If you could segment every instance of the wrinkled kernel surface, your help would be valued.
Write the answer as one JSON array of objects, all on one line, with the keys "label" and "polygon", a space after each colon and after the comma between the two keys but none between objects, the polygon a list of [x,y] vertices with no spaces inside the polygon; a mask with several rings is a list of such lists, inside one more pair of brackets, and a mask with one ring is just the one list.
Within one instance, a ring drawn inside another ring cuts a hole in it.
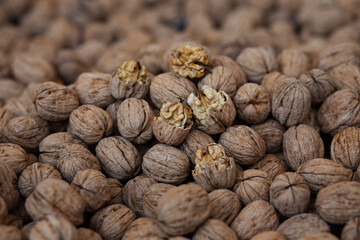
[{"label": "wrinkled kernel surface", "polygon": [[160,117],[159,119],[168,123],[173,126],[178,127],[184,128],[188,126],[191,123],[192,113],[191,109],[187,106],[185,106],[181,103],[178,103],[168,102],[164,104],[163,105],[160,111]]},{"label": "wrinkled kernel surface", "polygon": [[142,66],[137,62],[133,60],[129,60],[131,61],[125,61],[122,65],[117,71],[117,73],[119,77],[119,79],[128,84],[134,85],[138,83],[139,84],[146,84],[147,72],[145,66]]},{"label": "wrinkled kernel surface", "polygon": [[170,64],[174,71],[176,73],[183,77],[196,78],[200,78],[204,76],[206,72],[206,67],[210,65],[210,62],[208,58],[208,53],[204,50],[197,46],[185,45],[177,48],[175,52],[170,60]]},{"label": "wrinkled kernel surface", "polygon": [[212,109],[212,110],[216,111],[220,109],[223,104],[225,103],[225,99],[222,95],[222,94],[211,88],[207,87],[205,87],[205,88],[200,94],[200,98],[196,97],[195,96],[194,94],[190,94],[189,98],[188,99],[188,103],[190,106],[196,119],[198,120],[201,125],[205,125],[205,120],[208,115],[208,110]]},{"label": "wrinkled kernel surface", "polygon": [[221,145],[217,144],[212,144],[207,147],[207,151],[204,152],[202,149],[198,149],[195,154],[195,161],[196,165],[195,168],[195,172],[196,174],[201,173],[205,171],[205,163],[212,167],[216,170],[220,171],[221,169],[225,169],[229,167],[230,167],[230,159],[226,156],[225,151]]}]

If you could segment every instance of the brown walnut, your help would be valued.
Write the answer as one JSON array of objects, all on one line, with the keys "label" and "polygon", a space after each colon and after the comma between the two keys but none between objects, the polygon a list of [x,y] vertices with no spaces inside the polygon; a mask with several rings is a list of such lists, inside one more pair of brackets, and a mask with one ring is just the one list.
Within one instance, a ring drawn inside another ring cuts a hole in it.
[{"label": "brown walnut", "polygon": [[251,238],[250,240],[286,240],[285,236],[282,234],[278,232],[274,231],[265,231],[263,232],[258,234]]},{"label": "brown walnut", "polygon": [[3,161],[7,162],[11,167],[17,175],[20,175],[21,173],[28,165],[29,156],[28,155],[23,148],[16,144],[8,143],[0,143],[0,162]]},{"label": "brown walnut", "polygon": [[285,49],[278,55],[277,60],[278,65],[281,72],[285,75],[291,77],[298,77],[308,69],[309,61],[309,60],[306,54],[300,50],[288,48],[290,49]]},{"label": "brown walnut", "polygon": [[123,203],[123,186],[120,181],[114,178],[107,178],[108,186],[110,190],[110,200],[106,203],[109,205],[117,204],[119,203]]},{"label": "brown walnut", "polygon": [[360,217],[356,217],[351,219],[347,222],[342,230],[341,235],[341,240],[352,240],[359,239],[360,237]]},{"label": "brown walnut", "polygon": [[158,221],[152,218],[138,218],[130,224],[122,239],[124,240],[141,239],[146,239],[163,240],[167,239],[168,235],[164,233],[160,230],[158,225]]},{"label": "brown walnut", "polygon": [[143,200],[144,201],[143,206],[145,216],[149,217],[156,218],[156,211],[160,197],[167,191],[175,186],[168,184],[162,183],[158,183],[150,186],[148,190],[144,195]]},{"label": "brown walnut", "polygon": [[15,226],[1,225],[0,226],[1,238],[5,240],[8,239],[17,240],[21,240],[23,239],[21,230]]},{"label": "brown walnut", "polygon": [[231,71],[236,83],[236,88],[238,88],[247,82],[246,77],[244,72],[238,64],[233,60],[229,57],[224,55],[221,55],[214,58],[212,63],[214,66],[214,67],[218,66],[222,66],[229,69]]},{"label": "brown walnut", "polygon": [[102,240],[100,234],[90,229],[86,228],[78,228],[77,231],[78,240],[90,240],[88,239],[97,240]]},{"label": "brown walnut", "polygon": [[228,225],[221,221],[217,219],[208,219],[203,225],[198,228],[193,237],[194,240],[212,240],[216,239],[221,240],[237,240],[237,237],[235,232]]},{"label": "brown walnut", "polygon": [[257,169],[266,172],[271,180],[272,180],[278,175],[286,172],[286,166],[282,160],[277,156],[273,154],[266,154],[262,159],[253,166],[251,168]]},{"label": "brown walnut", "polygon": [[0,162],[0,183],[1,181],[0,190],[0,197],[2,197],[6,204],[8,210],[10,211],[14,209],[18,206],[19,200],[19,193],[17,187],[17,177],[15,173],[11,167],[7,162]]},{"label": "brown walnut", "polygon": [[210,218],[217,219],[218,219],[224,222],[229,225],[230,225],[239,212],[241,207],[241,204],[239,199],[237,195],[233,192],[229,190],[225,189],[218,189],[209,193],[210,204],[211,206]]},{"label": "brown walnut", "polygon": [[266,91],[271,99],[272,96],[279,82],[288,78],[288,77],[278,72],[272,72],[264,76],[263,80],[261,81],[261,85]]}]

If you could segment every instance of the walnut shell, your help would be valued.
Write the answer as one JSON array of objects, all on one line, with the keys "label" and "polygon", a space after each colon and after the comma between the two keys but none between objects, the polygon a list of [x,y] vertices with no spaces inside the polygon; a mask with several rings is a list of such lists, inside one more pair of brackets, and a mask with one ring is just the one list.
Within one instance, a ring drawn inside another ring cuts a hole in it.
[{"label": "walnut shell", "polygon": [[257,84],[253,83],[247,83],[240,87],[236,93],[234,100],[234,104],[237,110],[240,119],[246,123],[251,124],[256,124],[264,122],[266,120],[271,109],[270,102],[270,98],[265,89]]},{"label": "walnut shell", "polygon": [[219,220],[215,219],[208,219],[203,225],[198,228],[193,237],[194,240],[215,240],[215,239],[219,240],[223,240],[227,239],[232,240],[237,240],[237,237],[235,232],[227,225],[223,222]]},{"label": "walnut shell", "polygon": [[106,111],[110,116],[112,118],[113,124],[113,129],[114,133],[118,134],[117,119],[117,112],[120,105],[122,101],[120,100],[118,100],[112,103],[107,106]]},{"label": "walnut shell", "polygon": [[76,144],[71,144],[64,148],[60,155],[59,161],[57,163],[57,168],[61,173],[65,180],[71,182],[75,176],[77,172],[83,170],[87,169],[91,169],[100,170],[101,168],[100,164],[97,158],[86,148],[82,145]]},{"label": "walnut shell", "polygon": [[139,144],[143,144],[147,142],[152,138],[153,134],[153,120],[155,115],[149,104],[145,100],[133,98],[128,98],[121,103],[118,109],[117,116],[117,123],[118,129],[121,135],[132,142]]},{"label": "walnut shell", "polygon": [[21,240],[23,239],[21,230],[14,226],[2,225],[0,225],[1,239],[4,240],[8,239],[15,240]]},{"label": "walnut shell", "polygon": [[141,239],[146,239],[163,240],[167,239],[167,234],[163,233],[159,228],[158,223],[158,221],[152,218],[138,218],[130,224],[124,235],[122,239],[124,240]]},{"label": "walnut shell", "polygon": [[29,236],[29,240],[34,240],[61,239],[78,240],[78,235],[76,227],[70,222],[66,219],[60,216],[52,215],[46,215],[45,218],[35,223],[35,224],[31,229]]},{"label": "walnut shell", "polygon": [[155,184],[158,183],[154,180],[145,176],[138,176],[133,179],[129,180],[125,185],[123,189],[123,199],[125,203],[128,207],[134,211],[137,216],[144,216],[144,207],[143,209],[144,201],[144,197],[145,193],[149,190],[150,186]]},{"label": "walnut shell", "polygon": [[279,224],[279,220],[275,210],[273,206],[267,202],[262,200],[257,200],[244,207],[240,212],[231,224],[231,228],[235,231],[239,239],[249,239],[261,232],[266,231],[275,230]]},{"label": "walnut shell", "polygon": [[5,201],[1,196],[0,198],[0,224],[3,224],[5,222],[5,218],[6,218],[8,214],[8,209]]},{"label": "walnut shell", "polygon": [[216,67],[217,66],[222,66],[229,69],[231,71],[236,83],[236,88],[238,88],[247,82],[246,77],[244,72],[238,64],[233,60],[229,57],[224,55],[222,55],[215,57],[213,60],[212,65]]},{"label": "walnut shell", "polygon": [[[0,94],[0,100],[2,100],[5,102],[10,99],[13,98],[21,96],[22,92],[23,92],[24,88],[21,84],[13,80],[14,79],[1,78],[0,81],[0,87],[1,85]],[[1,72],[0,74],[1,76]]]},{"label": "walnut shell", "polygon": [[282,234],[278,232],[274,231],[265,231],[263,232],[258,234],[251,238],[250,240],[286,240],[285,236]]},{"label": "walnut shell", "polygon": [[114,178],[121,180],[129,179],[137,175],[141,169],[141,157],[138,151],[132,143],[123,137],[117,136],[102,139],[96,147],[96,155],[99,160],[103,170],[109,175]]},{"label": "walnut shell", "polygon": [[195,85],[190,80],[183,78],[176,74],[172,73],[164,73],[159,75],[158,75],[151,81],[150,90],[150,96],[151,100],[156,107],[160,109],[163,104],[167,102],[176,102],[180,99],[185,101],[191,93],[196,95],[197,89]]},{"label": "walnut shell", "polygon": [[310,201],[310,189],[305,181],[299,174],[291,172],[287,172],[277,176],[272,183],[270,187],[270,201],[279,212],[283,215],[289,217],[306,211]]},{"label": "walnut shell", "polygon": [[304,236],[300,238],[297,239],[299,240],[337,240],[339,239],[335,236],[329,233],[315,233],[311,234]]},{"label": "walnut shell", "polygon": [[225,189],[218,189],[209,193],[210,204],[211,206],[210,218],[217,219],[218,219],[224,222],[229,225],[230,225],[239,212],[241,207],[241,204],[239,199],[237,195],[233,192],[229,190]]},{"label": "walnut shell", "polygon": [[278,120],[283,126],[290,127],[296,125],[304,121],[310,112],[311,108],[311,94],[307,87],[303,86],[300,81],[294,78],[290,78],[283,80],[278,83],[275,90],[272,95],[272,114],[276,120]]},{"label": "walnut shell", "polygon": [[95,240],[102,240],[100,234],[90,229],[86,228],[81,228],[77,229],[78,240],[86,240],[90,239]]},{"label": "walnut shell", "polygon": [[266,149],[265,143],[259,134],[252,129],[244,125],[235,125],[227,128],[225,132],[220,135],[219,143],[225,148],[227,155],[232,156],[235,160],[237,164],[244,165],[253,165],[260,160],[264,156]]},{"label": "walnut shell", "polygon": [[277,60],[278,65],[281,72],[285,75],[291,77],[298,77],[308,69],[309,61],[308,57],[301,50],[288,48],[290,49],[285,49],[278,55]]},{"label": "walnut shell", "polygon": [[115,204],[110,206],[109,206],[99,210],[92,217],[89,224],[90,228],[99,233],[104,240],[115,240],[121,238],[126,231],[129,226],[136,218],[135,213],[130,209],[124,205],[120,204]]},{"label": "walnut shell", "polygon": [[108,178],[107,180],[110,191],[110,200],[106,203],[109,205],[121,203],[123,203],[123,186],[119,180],[112,178]]},{"label": "walnut shell", "polygon": [[168,184],[161,183],[157,183],[150,186],[148,190],[144,195],[143,200],[143,207],[145,216],[149,217],[156,218],[156,210],[158,205],[158,201],[163,194],[167,191],[175,186]]},{"label": "walnut shell", "polygon": [[309,186],[311,190],[316,192],[328,186],[338,182],[345,181],[350,181],[352,177],[353,173],[351,170],[346,168],[341,165],[334,162],[330,160],[321,158],[316,158],[306,162],[299,166],[297,171],[304,179]]},{"label": "walnut shell", "polygon": [[19,191],[21,195],[25,198],[27,198],[35,189],[38,184],[45,179],[50,178],[58,179],[62,179],[60,172],[56,170],[53,166],[37,162],[29,166],[23,171],[19,177],[18,184]]},{"label": "walnut shell", "polygon": [[232,71],[226,67],[221,66],[217,66],[213,68],[211,73],[207,75],[201,80],[200,80],[198,84],[198,88],[200,89],[205,85],[209,86],[212,88],[217,91],[222,91],[226,93],[232,98],[233,98],[236,92],[237,88],[237,81],[234,76]]},{"label": "walnut shell", "polygon": [[244,49],[236,59],[236,61],[244,71],[248,80],[259,84],[262,80],[265,75],[277,69],[277,64],[274,52],[270,49],[265,48],[261,47],[255,48],[249,48]]},{"label": "walnut shell", "polygon": [[302,124],[300,125],[291,127],[285,132],[283,140],[283,150],[284,156],[288,165],[292,170],[296,171],[300,165],[314,158],[322,158],[324,155],[324,145],[322,140],[318,132],[314,128],[307,125]]},{"label": "walnut shell", "polygon": [[110,189],[108,185],[108,182],[104,174],[99,171],[92,169],[85,169],[87,170],[78,171],[73,179],[71,184],[76,187],[76,188],[83,200],[85,204],[85,210],[91,212],[95,211],[99,209],[107,203],[110,199]]},{"label": "walnut shell", "polygon": [[44,119],[50,121],[60,121],[68,119],[72,111],[79,107],[79,100],[77,94],[66,86],[63,86],[54,82],[45,82],[39,86],[36,92],[35,100],[34,100],[38,114]]},{"label": "walnut shell", "polygon": [[338,66],[337,66],[330,71],[330,75],[336,88],[336,89],[340,90],[341,89],[353,89],[357,91],[358,92],[360,92],[360,74],[359,67],[358,65],[350,64],[342,64]]},{"label": "walnut shell", "polygon": [[343,89],[345,90],[340,90],[329,96],[323,103],[319,109],[317,113],[317,120],[323,133],[327,133],[333,136],[339,132],[347,127],[352,126],[360,126],[360,122],[359,95],[355,90],[351,89]]},{"label": "walnut shell", "polygon": [[0,161],[5,161],[10,165],[17,175],[20,175],[23,170],[27,167],[29,158],[25,150],[18,145],[10,143],[0,143]]},{"label": "walnut shell", "polygon": [[330,95],[335,91],[335,86],[333,81],[328,74],[324,71],[320,69],[313,69],[304,73],[299,77],[299,81],[303,84],[310,90],[311,96],[312,105],[315,105],[321,103]]},{"label": "walnut shell", "polygon": [[[315,204],[317,210],[322,218],[326,221],[330,223],[339,224],[344,224],[352,218],[360,215],[360,183],[358,182],[343,181],[329,186],[324,188],[318,193]],[[334,207],[334,203],[336,203],[336,207]]]},{"label": "walnut shell", "polygon": [[12,111],[4,107],[0,107],[0,142],[3,137],[2,135],[3,131],[10,120],[16,116]]},{"label": "walnut shell", "polygon": [[49,130],[49,126],[47,121],[43,120],[39,115],[35,114],[30,114],[21,116],[13,118],[9,121],[3,132],[3,142],[8,142],[12,143],[17,144],[22,147],[26,150],[33,151],[37,151],[39,145],[43,138],[50,134]]},{"label": "walnut shell", "polygon": [[336,134],[333,138],[331,144],[331,159],[335,162],[355,171],[360,164],[360,129],[355,127],[348,127]]},{"label": "walnut shell", "polygon": [[64,217],[75,225],[80,225],[83,221],[83,213],[85,208],[85,204],[76,189],[66,182],[62,180],[49,178],[50,179],[46,179],[39,183],[35,189],[26,200],[25,205],[27,211],[33,220],[39,220],[43,218],[49,214],[55,214]]},{"label": "walnut shell", "polygon": [[94,105],[82,105],[71,113],[69,121],[69,127],[68,132],[78,137],[88,144],[95,144],[100,141],[104,137],[108,136],[112,133],[113,125],[112,119],[108,113],[102,109]]},{"label": "walnut shell", "polygon": [[7,207],[9,211],[14,209],[18,206],[19,200],[19,193],[17,187],[17,177],[15,173],[11,167],[7,162],[0,162],[0,183],[1,181],[0,190],[0,197],[2,197],[5,202]]},{"label": "walnut shell", "polygon": [[40,150],[39,160],[42,164],[43,163],[56,167],[62,150],[69,145],[74,144],[80,144],[85,146],[86,148],[86,144],[81,140],[75,136],[67,132],[57,132],[59,133],[54,133],[49,135],[42,140],[39,145],[39,152]]},{"label": "walnut shell", "polygon": [[323,232],[330,232],[330,228],[327,223],[323,220],[318,215],[310,213],[303,213],[291,217],[286,220],[278,227],[276,231],[281,233],[289,240],[296,240],[301,237],[314,233]]},{"label": "walnut shell", "polygon": [[278,72],[272,72],[264,76],[263,80],[261,81],[261,85],[266,91],[271,99],[272,96],[279,82],[288,78],[288,77]]},{"label": "walnut shell", "polygon": [[188,134],[184,141],[181,143],[180,147],[186,154],[189,158],[191,162],[191,163],[195,164],[195,152],[199,149],[206,151],[207,146],[212,143],[215,143],[211,136],[201,131],[197,130],[191,130]]},{"label": "walnut shell", "polygon": [[263,159],[262,159],[253,166],[251,167],[255,169],[261,170],[267,173],[270,179],[272,180],[278,175],[286,172],[286,166],[282,160],[278,157],[276,155],[270,154],[266,154]]},{"label": "walnut shell", "polygon": [[249,169],[244,171],[243,175],[239,178],[237,183],[234,187],[234,191],[238,196],[242,203],[246,205],[256,200],[262,200],[269,201],[269,193],[271,181],[267,173],[263,171],[254,169]]},{"label": "walnut shell", "polygon": [[209,198],[207,192],[199,186],[195,184],[188,184],[169,189],[166,193],[161,196],[158,202],[157,215],[160,227],[164,232],[170,235],[184,235],[192,232],[205,221],[209,217],[211,209]]},{"label": "walnut shell", "polygon": [[143,172],[148,176],[160,182],[172,184],[180,184],[185,181],[189,173],[190,166],[190,162],[186,154],[182,151],[174,147],[163,144],[157,144],[146,152],[143,158],[142,167]]},{"label": "walnut shell", "polygon": [[342,230],[341,235],[341,240],[355,240],[360,238],[360,217],[356,217],[351,219],[347,222]]},{"label": "walnut shell", "polygon": [[162,65],[161,67],[162,62],[162,58],[165,50],[161,44],[153,43],[147,44],[149,45],[143,46],[140,50],[139,55],[139,62],[146,67],[146,68],[150,73],[154,74],[158,74],[162,72]]},{"label": "walnut shell", "polygon": [[85,72],[80,75],[77,79],[75,83],[75,89],[78,94],[81,105],[90,104],[103,108],[115,101],[113,97],[110,92],[109,82],[110,82],[111,75],[109,74],[97,72]]}]

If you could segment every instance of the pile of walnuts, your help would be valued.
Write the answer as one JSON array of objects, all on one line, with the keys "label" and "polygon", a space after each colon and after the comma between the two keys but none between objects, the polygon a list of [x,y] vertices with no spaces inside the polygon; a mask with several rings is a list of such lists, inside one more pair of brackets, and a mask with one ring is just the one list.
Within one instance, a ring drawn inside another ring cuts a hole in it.
[{"label": "pile of walnuts", "polygon": [[108,0],[2,0],[0,7],[0,240],[47,240],[129,239],[184,240],[298,240],[359,240],[360,234],[360,2],[349,0],[314,1],[310,0],[224,0],[177,0],[173,1],[153,0],[126,1]]}]

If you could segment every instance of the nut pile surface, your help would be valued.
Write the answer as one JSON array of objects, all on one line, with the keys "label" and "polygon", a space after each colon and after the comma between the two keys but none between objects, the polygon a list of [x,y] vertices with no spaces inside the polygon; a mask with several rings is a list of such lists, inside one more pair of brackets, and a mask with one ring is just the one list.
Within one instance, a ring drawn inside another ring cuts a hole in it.
[{"label": "nut pile surface", "polygon": [[158,0],[1,0],[0,5],[0,240],[87,240],[91,239],[196,240],[360,240],[360,0],[176,0],[172,1]]}]

